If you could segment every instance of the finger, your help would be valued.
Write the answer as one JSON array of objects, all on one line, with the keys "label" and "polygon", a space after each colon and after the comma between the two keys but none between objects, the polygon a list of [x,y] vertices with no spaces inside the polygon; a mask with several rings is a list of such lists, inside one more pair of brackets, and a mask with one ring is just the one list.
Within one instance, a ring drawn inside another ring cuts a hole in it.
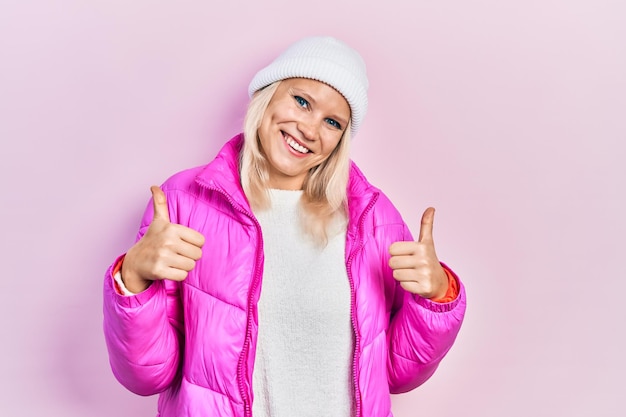
[{"label": "finger", "polygon": [[412,293],[417,294],[425,298],[442,297],[445,295],[445,290],[437,290],[432,281],[416,279],[405,272],[405,270],[400,270],[401,272],[397,274],[395,273],[399,271],[394,271],[394,277],[404,289]]},{"label": "finger", "polygon": [[[177,280],[184,279],[187,272],[192,270],[196,264],[195,260],[179,255],[174,255],[166,259],[162,260],[162,262],[155,266],[151,276],[157,279],[168,279]],[[186,273],[183,275],[182,272]]]},{"label": "finger", "polygon": [[433,239],[432,233],[433,227],[435,209],[432,207],[428,207],[425,211],[422,217],[421,222],[419,237],[418,242],[428,241],[432,241]]},{"label": "finger", "polygon": [[200,259],[202,255],[202,249],[195,245],[185,242],[181,242],[176,249],[178,254],[185,257],[196,261]]},{"label": "finger", "polygon": [[413,269],[397,269],[393,271],[393,276],[397,281],[404,282],[418,282],[418,277]]},{"label": "finger", "polygon": [[151,186],[151,191],[153,200],[154,216],[155,219],[158,218],[165,221],[169,223],[170,221],[169,212],[166,197],[162,190],[157,186]]},{"label": "finger", "polygon": [[416,262],[414,256],[392,256],[389,261],[389,265],[391,269],[395,270],[404,269],[412,269],[416,267]]},{"label": "finger", "polygon": [[398,241],[389,246],[389,251],[390,255],[394,256],[398,256],[411,255],[415,253],[417,246],[416,242],[408,241]]},{"label": "finger", "polygon": [[164,279],[176,281],[181,281],[185,280],[188,274],[188,271],[181,269],[173,268],[169,268],[168,269],[167,268],[161,277],[159,278]]},{"label": "finger", "polygon": [[195,230],[185,226],[179,226],[177,231],[178,231],[180,239],[197,247],[200,248],[204,245],[205,241],[205,237],[200,233]]},{"label": "finger", "polygon": [[185,271],[190,271],[195,268],[196,263],[193,259],[183,256],[179,255],[172,258],[168,264],[169,268],[177,269]]},{"label": "finger", "polygon": [[404,290],[405,290],[414,294],[422,295],[423,291],[419,283],[414,282],[410,281],[401,281],[400,284]]}]

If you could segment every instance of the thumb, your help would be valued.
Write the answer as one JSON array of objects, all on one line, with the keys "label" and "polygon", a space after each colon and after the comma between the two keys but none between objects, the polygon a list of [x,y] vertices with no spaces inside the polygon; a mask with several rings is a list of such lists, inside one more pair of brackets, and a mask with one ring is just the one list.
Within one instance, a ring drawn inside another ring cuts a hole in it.
[{"label": "thumb", "polygon": [[153,186],[149,189],[151,189],[153,199],[154,217],[155,219],[158,218],[165,221],[169,223],[170,221],[169,212],[166,197],[163,191],[157,186]]},{"label": "thumb", "polygon": [[435,210],[433,207],[429,207],[424,212],[421,220],[421,224],[419,236],[419,242],[428,241],[433,241],[432,231],[433,229],[434,216]]}]

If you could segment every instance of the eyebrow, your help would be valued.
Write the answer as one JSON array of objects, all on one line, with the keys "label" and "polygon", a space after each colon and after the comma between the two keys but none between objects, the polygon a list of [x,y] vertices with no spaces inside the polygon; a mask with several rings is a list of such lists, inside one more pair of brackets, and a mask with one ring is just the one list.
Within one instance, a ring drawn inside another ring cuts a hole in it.
[{"label": "eyebrow", "polygon": [[[316,100],[306,92],[296,87],[291,87],[289,91],[292,94],[296,94],[302,96],[308,101],[313,104],[317,104]],[[341,129],[345,129],[348,123],[349,118],[347,120],[339,116],[335,113],[331,113],[329,117],[334,119],[341,124]]]},{"label": "eyebrow", "polygon": [[316,100],[311,96],[309,94],[302,90],[297,88],[291,87],[289,90],[289,91],[292,95],[295,94],[302,96],[306,99],[313,104],[316,104]]}]

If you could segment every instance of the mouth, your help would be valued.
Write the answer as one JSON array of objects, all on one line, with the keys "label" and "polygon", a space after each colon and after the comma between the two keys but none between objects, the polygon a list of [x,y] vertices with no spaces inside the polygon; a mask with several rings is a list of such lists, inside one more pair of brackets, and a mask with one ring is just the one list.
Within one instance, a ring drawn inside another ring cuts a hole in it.
[{"label": "mouth", "polygon": [[313,152],[308,148],[306,147],[286,133],[282,132],[283,133],[283,137],[285,141],[289,146],[291,148],[295,151],[301,154],[305,154]]}]

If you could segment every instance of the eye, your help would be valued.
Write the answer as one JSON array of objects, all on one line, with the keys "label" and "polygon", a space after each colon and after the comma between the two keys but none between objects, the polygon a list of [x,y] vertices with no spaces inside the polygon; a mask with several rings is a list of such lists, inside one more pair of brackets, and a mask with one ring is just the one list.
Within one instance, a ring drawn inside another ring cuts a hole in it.
[{"label": "eye", "polygon": [[297,103],[302,107],[307,108],[309,107],[309,102],[305,99],[299,96],[295,95],[294,98]]},{"label": "eye", "polygon": [[335,120],[330,118],[326,118],[325,121],[330,125],[334,127],[339,130],[341,130],[341,125]]}]

